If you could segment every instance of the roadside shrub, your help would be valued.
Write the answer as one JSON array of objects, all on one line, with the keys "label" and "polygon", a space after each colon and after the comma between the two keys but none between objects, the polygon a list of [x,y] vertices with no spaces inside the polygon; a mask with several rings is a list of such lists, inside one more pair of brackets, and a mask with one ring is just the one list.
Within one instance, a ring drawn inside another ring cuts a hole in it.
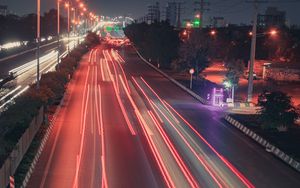
[{"label": "roadside shrub", "polygon": [[72,51],[68,57],[62,59],[61,63],[56,72],[49,72],[41,76],[40,87],[39,91],[36,90],[36,84],[31,85],[29,89],[23,94],[14,100],[13,104],[5,111],[1,113],[0,118],[0,168],[20,138],[24,133],[29,126],[33,118],[38,114],[38,110],[43,106],[51,105],[55,100],[60,99],[63,95],[65,91],[65,85],[67,84],[69,74],[71,77],[77,66],[79,61],[84,54],[94,45],[100,41],[93,42],[88,39],[92,43],[80,45]]}]

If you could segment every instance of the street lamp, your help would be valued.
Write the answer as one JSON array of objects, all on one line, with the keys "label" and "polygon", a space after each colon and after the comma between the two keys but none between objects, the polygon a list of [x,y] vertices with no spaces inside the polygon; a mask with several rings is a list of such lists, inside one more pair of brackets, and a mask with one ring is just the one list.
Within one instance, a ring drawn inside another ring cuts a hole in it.
[{"label": "street lamp", "polygon": [[68,16],[68,42],[67,49],[69,55],[70,49],[69,47],[70,43],[69,45],[70,39],[70,2],[68,1],[65,5],[65,6],[67,9],[68,14],[67,12]]},{"label": "street lamp", "polygon": [[190,75],[191,75],[190,80],[190,89],[192,89],[193,73],[194,75],[195,71],[192,67],[189,71]]},{"label": "street lamp", "polygon": [[39,90],[40,84],[40,80],[39,69],[40,53],[40,0],[37,0],[37,90]]},{"label": "street lamp", "polygon": [[57,0],[57,54],[58,52],[57,57],[57,63],[59,66],[60,54],[60,48],[59,50],[60,46],[60,1],[62,0]]},{"label": "street lamp", "polygon": [[274,29],[273,29],[268,33],[272,36],[276,36],[278,33],[278,31]]},{"label": "street lamp", "polygon": [[[254,75],[253,77],[254,71],[254,66],[256,51],[256,41],[257,37],[259,37],[264,36],[268,34],[272,36],[276,36],[278,33],[278,31],[274,29],[268,32],[262,33],[257,34],[257,11],[255,13],[253,28],[251,32],[249,32],[249,35],[252,37],[251,48],[250,62],[249,69],[248,85],[248,89],[247,102],[252,102],[253,92],[253,83]],[[256,4],[255,6],[257,6]],[[255,8],[257,9],[257,7]]]},{"label": "street lamp", "polygon": [[216,31],[215,30],[211,30],[210,33],[211,36],[215,36],[216,35]]}]

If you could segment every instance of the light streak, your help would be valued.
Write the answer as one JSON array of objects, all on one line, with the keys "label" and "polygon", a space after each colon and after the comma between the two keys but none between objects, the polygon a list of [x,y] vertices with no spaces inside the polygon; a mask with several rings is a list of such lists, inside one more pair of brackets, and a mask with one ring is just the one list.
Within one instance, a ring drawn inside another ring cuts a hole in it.
[{"label": "light streak", "polygon": [[11,100],[6,101],[5,103],[0,106],[0,110],[1,109],[7,104],[11,102],[16,98],[26,91],[27,89],[28,91],[29,86],[27,86],[24,88],[10,99]]},{"label": "light streak", "polygon": [[198,185],[196,181],[193,176],[188,169],[188,168],[185,164],[172,143],[169,138],[159,124],[159,123],[151,111],[148,111],[148,113],[159,131],[162,137],[172,154],[181,170],[187,179],[192,188],[194,188],[198,187]]},{"label": "light streak", "polygon": [[254,188],[255,186],[241,173],[230,163],[229,163],[227,159],[225,158],[220,154],[216,151],[214,147],[210,145],[206,139],[196,131],[194,127],[182,116],[169,104],[165,101],[163,102],[169,107],[180,117],[201,140],[217,155],[228,167],[248,188]]}]

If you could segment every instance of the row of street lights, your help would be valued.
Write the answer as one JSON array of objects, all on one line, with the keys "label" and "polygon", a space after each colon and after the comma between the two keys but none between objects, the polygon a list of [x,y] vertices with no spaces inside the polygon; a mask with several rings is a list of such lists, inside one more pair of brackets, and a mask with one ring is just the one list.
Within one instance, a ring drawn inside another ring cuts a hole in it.
[{"label": "row of street lights", "polygon": [[[81,0],[76,0],[76,2],[79,8],[79,10],[84,11],[79,15],[78,16],[78,21],[76,21],[76,6],[71,7],[71,3],[70,0],[66,0],[65,5],[66,10],[67,8],[68,22],[68,46],[67,44],[68,51],[68,55],[70,50],[69,48],[70,32],[70,7],[73,12],[73,20],[72,20],[74,32],[75,34],[76,26],[80,24],[80,16],[84,16],[88,10],[85,5]],[[36,34],[37,40],[37,89],[39,89],[40,85],[40,70],[39,72],[40,66],[40,42],[41,38],[40,33],[40,27],[41,7],[41,0],[37,0],[37,36]],[[57,58],[57,63],[59,66],[60,56],[60,8],[60,4],[64,1],[62,0],[56,0],[57,2],[57,49],[58,53]],[[98,17],[91,12],[85,15],[89,16],[94,20],[98,19],[96,18]],[[79,44],[79,39],[78,42]]]}]

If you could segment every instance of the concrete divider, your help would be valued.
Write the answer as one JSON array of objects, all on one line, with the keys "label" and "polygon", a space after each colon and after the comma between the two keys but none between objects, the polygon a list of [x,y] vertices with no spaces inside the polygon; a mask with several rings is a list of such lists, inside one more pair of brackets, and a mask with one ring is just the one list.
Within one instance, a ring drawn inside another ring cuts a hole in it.
[{"label": "concrete divider", "polygon": [[[233,118],[231,116],[227,115],[226,117],[225,115],[225,120],[237,128],[246,135],[247,135],[259,144],[264,147],[269,147],[273,155],[279,158],[287,164],[299,172],[300,172],[300,163],[294,159],[290,156],[286,154],[278,148],[274,146],[266,140],[258,135],[254,132],[243,125]],[[239,126],[236,125],[238,124]]]},{"label": "concrete divider", "polygon": [[138,51],[135,47],[134,47],[138,55],[145,63],[158,72],[168,79],[176,85],[188,93],[203,104],[208,104],[208,102],[204,99],[191,90],[186,87],[168,75],[161,70],[156,67],[152,64],[147,61]]}]

